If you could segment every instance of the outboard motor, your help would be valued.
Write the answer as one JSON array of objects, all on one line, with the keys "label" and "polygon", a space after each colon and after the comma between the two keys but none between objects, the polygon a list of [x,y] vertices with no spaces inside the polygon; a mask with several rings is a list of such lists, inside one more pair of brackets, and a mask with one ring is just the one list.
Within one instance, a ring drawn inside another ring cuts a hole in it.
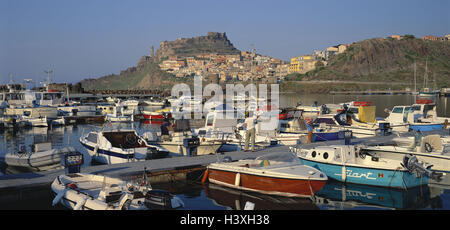
[{"label": "outboard motor", "polygon": [[192,138],[187,138],[183,139],[183,146],[185,147],[186,151],[186,155],[189,156],[196,156],[197,154],[197,148],[200,144],[200,141],[198,137],[190,137]]},{"label": "outboard motor", "polygon": [[184,203],[177,197],[169,193],[168,191],[156,189],[152,189],[147,192],[145,196],[145,205],[150,209],[174,209],[179,208],[184,206]]},{"label": "outboard motor", "polygon": [[437,173],[430,170],[431,166],[433,165],[429,165],[425,167],[422,163],[419,162],[416,156],[409,154],[404,156],[403,161],[403,167],[405,167],[411,174],[414,173],[417,177],[425,175],[432,179],[439,181],[441,178],[443,174],[441,173]]},{"label": "outboard motor", "polygon": [[351,130],[346,130],[342,131],[339,131],[338,135],[339,139],[344,140],[344,145],[349,145],[351,144],[352,132]]},{"label": "outboard motor", "polygon": [[79,173],[81,170],[81,165],[83,164],[84,158],[83,160],[83,156],[80,152],[76,151],[74,152],[70,152],[64,155],[64,164],[66,172],[66,174],[68,174]]}]

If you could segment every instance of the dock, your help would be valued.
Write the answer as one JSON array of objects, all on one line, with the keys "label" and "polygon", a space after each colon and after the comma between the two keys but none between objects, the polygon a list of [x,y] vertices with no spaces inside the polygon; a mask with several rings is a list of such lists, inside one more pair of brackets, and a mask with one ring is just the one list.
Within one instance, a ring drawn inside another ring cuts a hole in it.
[{"label": "dock", "polygon": [[[145,168],[151,183],[154,182],[165,182],[173,180],[183,180],[191,174],[200,179],[207,165],[222,160],[226,157],[231,157],[232,160],[237,160],[253,158],[269,153],[289,151],[289,146],[274,146],[252,152],[237,151],[233,152],[217,153],[213,155],[205,155],[190,157],[184,156],[133,162],[109,165],[95,165],[82,167],[80,172],[85,173],[97,174],[125,179],[130,179],[137,178],[142,176]],[[0,189],[21,189],[40,186],[50,185],[57,176],[65,173],[64,168],[59,170],[36,172],[5,175],[0,178]],[[390,142],[393,136],[376,136],[377,137],[351,139],[353,144],[363,143],[368,145],[373,144],[373,145]],[[318,142],[300,145],[305,148],[312,148],[317,146],[342,144],[344,140],[337,140],[335,141]]]}]

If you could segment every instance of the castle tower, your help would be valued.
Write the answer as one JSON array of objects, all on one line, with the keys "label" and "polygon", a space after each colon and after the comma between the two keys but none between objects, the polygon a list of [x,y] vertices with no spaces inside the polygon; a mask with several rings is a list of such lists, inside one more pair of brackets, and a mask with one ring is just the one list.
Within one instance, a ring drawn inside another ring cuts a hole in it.
[{"label": "castle tower", "polygon": [[153,57],[154,57],[154,47],[152,44],[151,48],[151,52],[150,56]]}]

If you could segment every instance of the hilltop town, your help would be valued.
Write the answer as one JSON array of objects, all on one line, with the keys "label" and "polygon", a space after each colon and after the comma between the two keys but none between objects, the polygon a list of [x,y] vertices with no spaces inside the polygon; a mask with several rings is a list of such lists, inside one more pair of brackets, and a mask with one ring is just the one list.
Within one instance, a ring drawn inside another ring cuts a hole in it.
[{"label": "hilltop town", "polygon": [[[235,48],[225,33],[210,32],[205,36],[190,38],[180,38],[174,41],[162,41],[156,53],[153,46],[150,47],[149,54],[141,57],[136,66],[121,71],[119,75],[114,74],[95,79],[86,79],[81,82],[83,88],[87,90],[106,89],[114,90],[125,89],[169,89],[174,83],[181,82],[189,83],[193,76],[203,76],[207,82],[222,83],[258,81],[264,83],[273,83],[282,81],[327,80],[367,80],[398,81],[402,83],[401,88],[411,87],[412,71],[411,66],[414,60],[418,62],[418,71],[424,71],[426,62],[428,70],[437,75],[435,81],[440,85],[445,84],[444,79],[450,75],[449,67],[445,64],[450,58],[445,50],[450,49],[449,34],[443,37],[425,36],[419,39],[411,35],[394,35],[384,38],[377,38],[346,44],[335,44],[323,50],[315,50],[310,54],[300,54],[287,61],[264,55],[258,54],[254,48],[249,51],[241,51]],[[344,86],[334,90],[346,90]],[[387,84],[379,87],[391,87]],[[290,83],[287,87],[294,87]],[[330,91],[329,86],[324,87]]]}]

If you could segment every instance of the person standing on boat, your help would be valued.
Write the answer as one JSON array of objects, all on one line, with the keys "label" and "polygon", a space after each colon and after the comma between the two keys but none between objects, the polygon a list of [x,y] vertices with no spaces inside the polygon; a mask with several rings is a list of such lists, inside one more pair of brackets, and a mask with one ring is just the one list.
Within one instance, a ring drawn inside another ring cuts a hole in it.
[{"label": "person standing on boat", "polygon": [[161,140],[164,141],[168,141],[170,139],[169,130],[170,124],[169,119],[165,118],[163,123],[162,123],[160,127],[161,133]]},{"label": "person standing on boat", "polygon": [[250,138],[251,138],[252,152],[256,151],[255,150],[255,141],[256,131],[257,117],[254,115],[246,118],[244,124],[244,128],[246,129],[245,144],[244,150],[245,152],[248,151]]}]

